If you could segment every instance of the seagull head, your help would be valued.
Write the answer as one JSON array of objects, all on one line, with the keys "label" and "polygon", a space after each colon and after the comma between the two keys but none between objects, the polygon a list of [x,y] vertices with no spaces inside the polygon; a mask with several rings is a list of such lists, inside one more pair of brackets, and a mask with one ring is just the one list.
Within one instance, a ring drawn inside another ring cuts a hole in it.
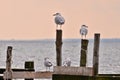
[{"label": "seagull head", "polygon": [[50,58],[46,57],[43,59],[46,60]]},{"label": "seagull head", "polygon": [[80,27],[89,28],[87,27],[89,26],[83,25]]},{"label": "seagull head", "polygon": [[60,15],[62,15],[60,13],[57,13],[53,14],[53,16]]},{"label": "seagull head", "polygon": [[65,58],[66,61],[70,61],[72,60],[68,57],[69,58]]}]

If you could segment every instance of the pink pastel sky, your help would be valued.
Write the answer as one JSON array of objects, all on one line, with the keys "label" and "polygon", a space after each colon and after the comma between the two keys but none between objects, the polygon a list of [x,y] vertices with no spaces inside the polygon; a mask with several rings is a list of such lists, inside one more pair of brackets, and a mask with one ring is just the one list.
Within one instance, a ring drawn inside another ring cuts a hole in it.
[{"label": "pink pastel sky", "polygon": [[120,0],[0,0],[0,39],[55,39],[56,35],[56,25],[54,22],[54,18],[52,15],[57,12],[61,13],[65,20],[66,21],[62,28],[63,32],[63,38],[81,38],[80,34],[79,33],[80,26],[83,24],[87,25],[88,27],[89,32],[88,33],[87,38],[94,38],[94,33],[99,33],[101,34],[101,38],[120,38]]}]

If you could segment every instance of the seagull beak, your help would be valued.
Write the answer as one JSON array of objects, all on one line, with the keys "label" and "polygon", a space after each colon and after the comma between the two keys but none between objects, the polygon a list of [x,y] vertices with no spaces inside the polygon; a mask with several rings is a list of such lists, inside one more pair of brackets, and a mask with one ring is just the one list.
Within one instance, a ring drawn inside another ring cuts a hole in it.
[{"label": "seagull beak", "polygon": [[54,17],[56,14],[53,14]]}]

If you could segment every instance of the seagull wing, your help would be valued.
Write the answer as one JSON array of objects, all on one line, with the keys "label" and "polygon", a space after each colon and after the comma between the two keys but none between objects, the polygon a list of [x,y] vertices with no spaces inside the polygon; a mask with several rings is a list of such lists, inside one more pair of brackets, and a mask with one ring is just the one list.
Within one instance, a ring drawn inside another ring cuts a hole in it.
[{"label": "seagull wing", "polygon": [[71,65],[71,61],[69,60],[65,60],[63,63],[64,66],[70,66]]},{"label": "seagull wing", "polygon": [[88,31],[86,28],[81,28],[80,30],[80,34],[83,35],[87,35]]},{"label": "seagull wing", "polygon": [[55,19],[55,23],[61,25],[65,23],[65,21],[63,17],[61,16],[56,16]]},{"label": "seagull wing", "polygon": [[51,67],[52,65],[52,64],[49,60],[45,60],[44,65],[47,67]]},{"label": "seagull wing", "polygon": [[71,61],[68,61],[67,65],[70,66],[71,66]]}]

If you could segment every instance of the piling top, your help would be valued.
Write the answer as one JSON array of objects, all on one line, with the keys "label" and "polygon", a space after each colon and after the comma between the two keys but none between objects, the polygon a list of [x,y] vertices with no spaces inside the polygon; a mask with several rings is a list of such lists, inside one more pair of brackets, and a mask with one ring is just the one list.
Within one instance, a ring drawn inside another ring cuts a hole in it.
[{"label": "piling top", "polygon": [[12,50],[12,46],[7,46],[9,47],[7,48]]},{"label": "piling top", "polygon": [[30,70],[34,70],[34,61],[26,61],[25,64],[25,69]]}]

